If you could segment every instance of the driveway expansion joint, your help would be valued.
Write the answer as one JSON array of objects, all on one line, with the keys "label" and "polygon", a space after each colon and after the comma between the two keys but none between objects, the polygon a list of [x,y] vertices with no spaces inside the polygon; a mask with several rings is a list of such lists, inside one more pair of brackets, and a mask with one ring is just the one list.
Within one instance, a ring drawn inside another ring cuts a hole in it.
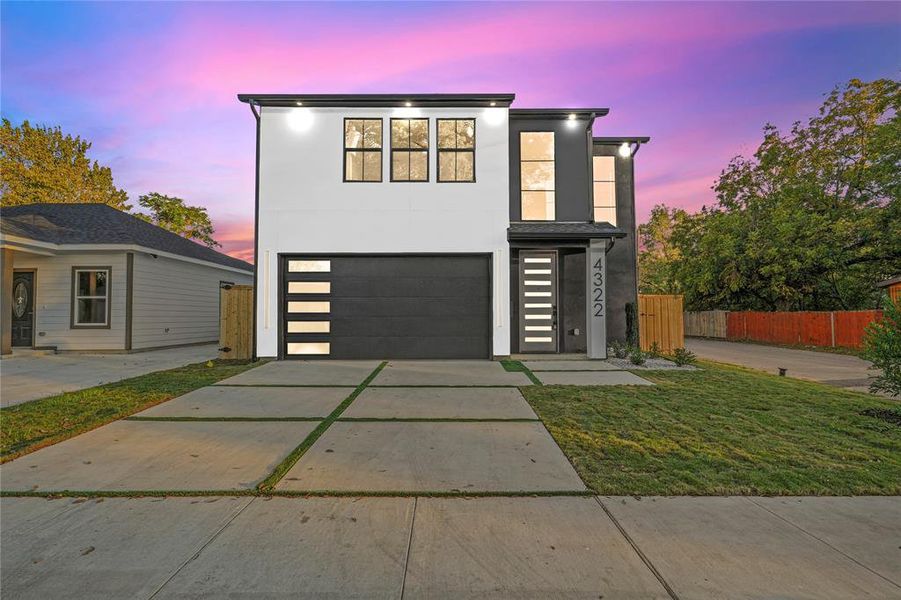
[{"label": "driveway expansion joint", "polygon": [[402,576],[400,600],[403,600],[406,584],[406,579],[409,568],[409,564],[415,525],[416,510],[418,503],[418,498],[414,497],[413,509],[411,517],[410,530],[404,563],[404,571]]},{"label": "driveway expansion joint", "polygon": [[598,496],[594,496],[595,500],[642,561],[647,567],[665,590],[672,600],[681,600],[676,593],[658,570],[612,513]]}]

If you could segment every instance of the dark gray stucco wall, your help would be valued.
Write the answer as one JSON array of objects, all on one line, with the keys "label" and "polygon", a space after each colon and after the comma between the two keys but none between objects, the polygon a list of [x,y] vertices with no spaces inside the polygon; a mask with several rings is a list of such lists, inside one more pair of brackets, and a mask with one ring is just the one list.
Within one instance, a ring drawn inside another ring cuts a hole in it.
[{"label": "dark gray stucco wall", "polygon": [[608,341],[617,340],[625,341],[626,329],[625,307],[628,302],[637,303],[637,246],[634,183],[634,158],[623,158],[618,155],[618,144],[604,144],[594,143],[593,148],[593,156],[615,156],[615,164],[617,219],[616,225],[627,233],[626,237],[617,239],[613,247],[607,254],[607,329]]},{"label": "dark gray stucco wall", "polygon": [[537,131],[555,133],[555,208],[557,221],[590,221],[592,213],[590,151],[590,134],[587,130],[588,124],[587,119],[552,119],[511,114],[509,124],[510,146],[510,221],[521,221],[520,189],[520,132]]}]

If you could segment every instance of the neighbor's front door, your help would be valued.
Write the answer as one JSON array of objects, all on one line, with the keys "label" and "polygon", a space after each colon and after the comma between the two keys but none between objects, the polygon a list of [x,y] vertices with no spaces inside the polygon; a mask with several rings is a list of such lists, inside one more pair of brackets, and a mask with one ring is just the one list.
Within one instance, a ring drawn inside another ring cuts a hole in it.
[{"label": "neighbor's front door", "polygon": [[520,352],[558,352],[557,253],[552,251],[520,251],[519,272],[519,308]]},{"label": "neighbor's front door", "polygon": [[11,345],[15,347],[31,347],[33,343],[34,319],[34,272],[15,272],[12,287],[12,312]]}]

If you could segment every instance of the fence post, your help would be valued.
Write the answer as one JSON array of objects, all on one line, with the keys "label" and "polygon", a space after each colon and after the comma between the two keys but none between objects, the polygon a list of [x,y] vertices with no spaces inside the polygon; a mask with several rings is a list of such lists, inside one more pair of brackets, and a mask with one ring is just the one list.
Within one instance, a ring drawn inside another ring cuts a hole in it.
[{"label": "fence post", "polygon": [[831,336],[831,345],[834,349],[835,345],[835,315],[834,311],[830,311]]}]

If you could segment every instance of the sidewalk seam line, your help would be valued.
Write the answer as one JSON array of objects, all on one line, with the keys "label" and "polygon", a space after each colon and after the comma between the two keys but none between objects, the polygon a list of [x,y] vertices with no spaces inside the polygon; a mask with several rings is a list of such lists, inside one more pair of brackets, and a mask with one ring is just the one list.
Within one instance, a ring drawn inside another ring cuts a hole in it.
[{"label": "sidewalk seam line", "polygon": [[255,498],[251,498],[248,502],[221,526],[205,543],[176,569],[151,595],[147,597],[147,600],[151,600],[158,595],[160,591],[176,577],[179,572],[202,553],[204,549],[217,539],[222,532],[241,514],[252,504]]},{"label": "sidewalk seam line", "polygon": [[635,552],[673,600],[680,600],[678,596],[661,574],[628,533],[598,496],[593,496],[596,501]]},{"label": "sidewalk seam line", "polygon": [[414,497],[413,512],[411,519],[410,534],[408,540],[408,545],[405,557],[400,598],[400,600],[403,600],[405,592],[406,580],[408,570],[412,544],[415,522],[416,513],[418,505],[418,497]]},{"label": "sidewalk seam line", "polygon": [[758,503],[751,498],[745,497],[745,499],[754,505],[802,532],[806,535],[820,542],[844,557],[871,573],[877,576],[895,586],[901,588],[900,584],[885,576],[859,561],[828,542],[791,521],[787,518]]}]

